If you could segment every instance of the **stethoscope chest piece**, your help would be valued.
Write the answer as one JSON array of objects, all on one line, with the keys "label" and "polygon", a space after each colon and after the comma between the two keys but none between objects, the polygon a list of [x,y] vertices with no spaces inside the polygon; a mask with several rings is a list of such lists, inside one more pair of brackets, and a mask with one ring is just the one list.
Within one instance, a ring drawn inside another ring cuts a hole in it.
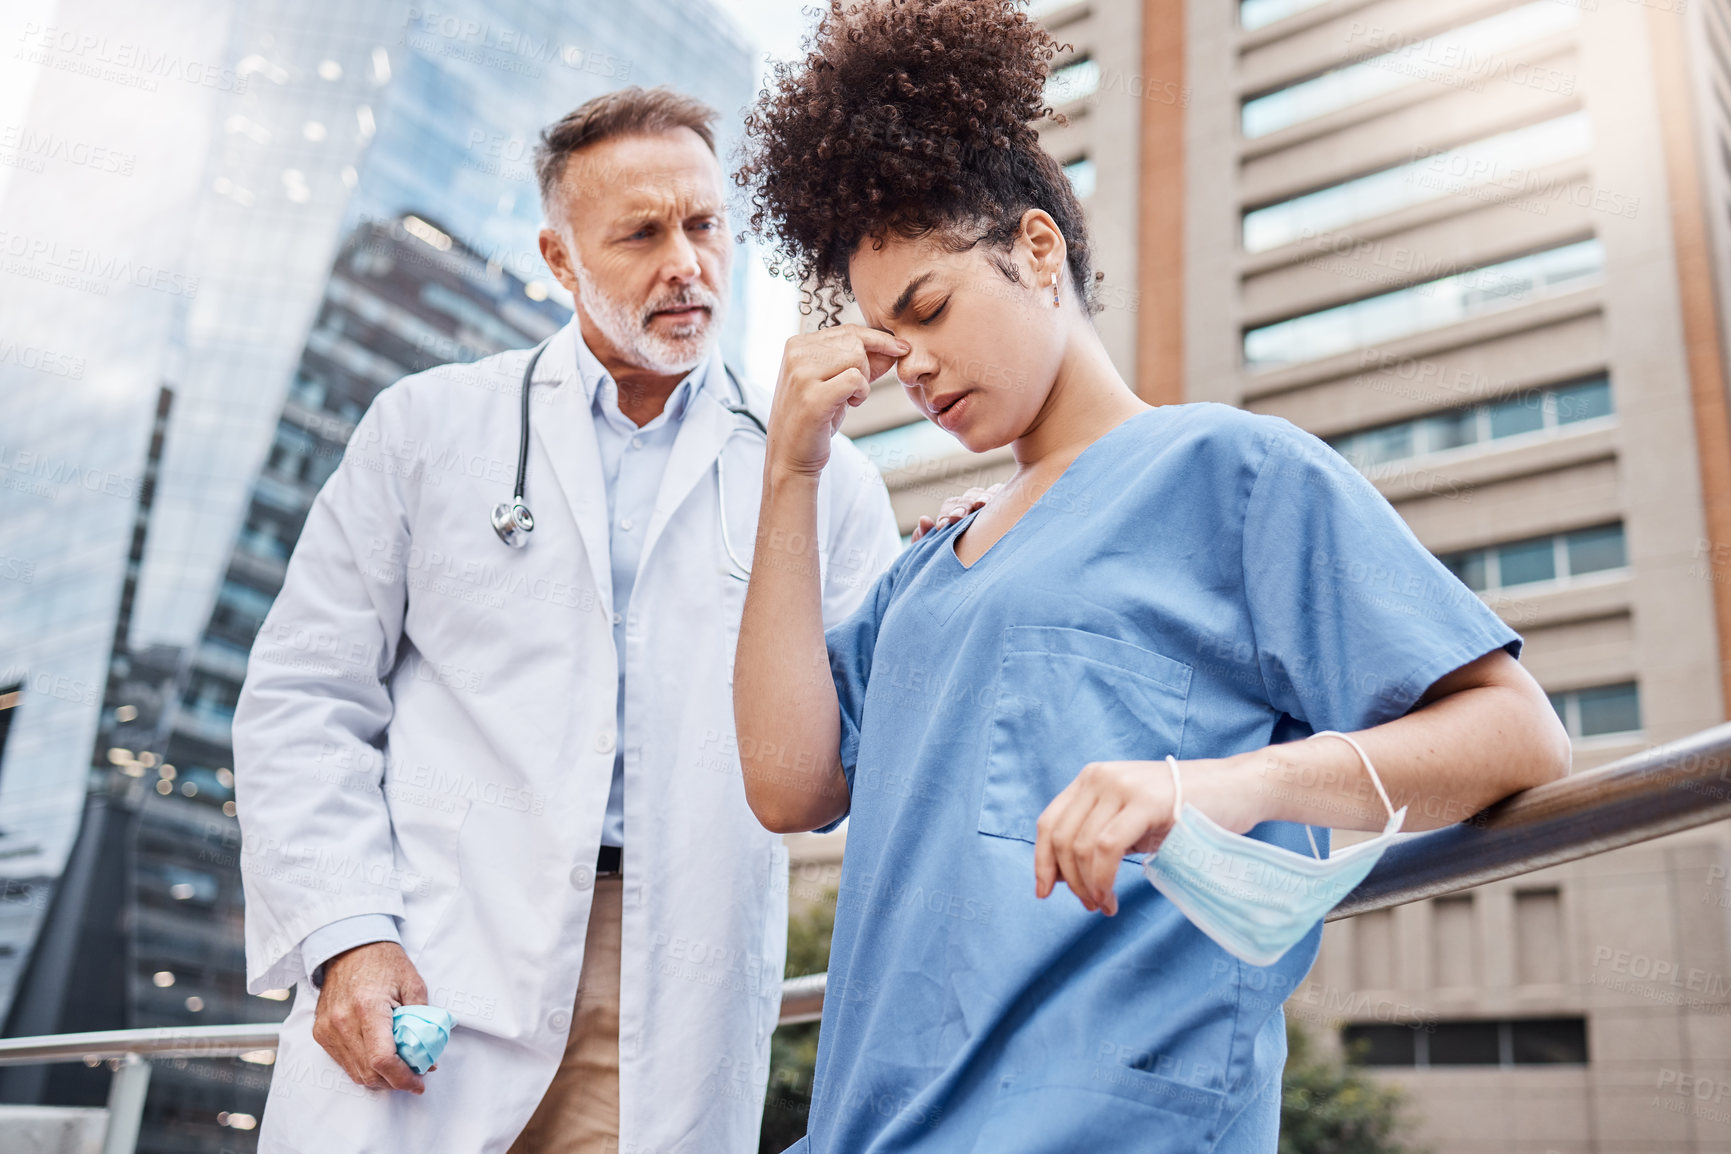
[{"label": "stethoscope chest piece", "polygon": [[501,540],[510,547],[520,549],[527,546],[529,535],[534,529],[534,518],[527,506],[519,500],[499,503],[491,513],[491,523]]},{"label": "stethoscope chest piece", "polygon": [[[527,464],[530,435],[530,392],[535,368],[548,343],[544,342],[531,353],[523,374],[520,395],[519,441],[515,482],[511,499],[494,506],[490,516],[491,525],[503,543],[515,549],[525,548],[534,527],[534,519],[525,502]],[[721,524],[722,543],[729,559],[733,576],[741,580],[747,580],[751,569],[738,558],[729,533],[725,514],[726,504],[725,481],[721,474],[721,462],[718,456],[717,462],[719,503],[722,511]],[[739,394],[741,404],[734,407],[716,399],[731,414],[745,417],[768,442],[765,423],[750,410],[743,387],[724,361],[723,367],[730,381]]]}]

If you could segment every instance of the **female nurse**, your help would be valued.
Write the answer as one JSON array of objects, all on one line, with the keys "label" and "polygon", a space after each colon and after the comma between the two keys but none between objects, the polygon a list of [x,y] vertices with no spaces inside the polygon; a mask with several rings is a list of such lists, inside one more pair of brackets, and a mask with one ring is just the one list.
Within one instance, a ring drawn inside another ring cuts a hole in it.
[{"label": "female nurse", "polygon": [[[755,559],[736,657],[735,710],[748,801],[772,831],[826,830],[849,818],[806,1149],[824,1154],[900,1151],[1063,1153],[1085,1150],[1274,1152],[1285,1041],[1280,1001],[1308,972],[1320,938],[1320,912],[1295,946],[1261,969],[1228,950],[1144,879],[1137,863],[1173,830],[1176,793],[1236,842],[1327,853],[1327,827],[1383,831],[1383,787],[1411,830],[1444,825],[1567,771],[1570,744],[1541,690],[1516,661],[1522,641],[1422,547],[1375,489],[1324,444],[1282,420],[1211,403],[1147,406],[1114,369],[1094,328],[1095,289],[1084,217],[1069,183],[1034,135],[1053,43],[1008,0],[836,0],[820,21],[808,56],[782,69],[748,120],[749,155],[737,178],[752,194],[753,225],[810,284],[851,291],[869,327],[838,325],[789,341],[777,382]],[[847,562],[815,553],[817,482],[843,416],[890,367],[920,410],[973,452],[1009,445],[1017,468],[994,500],[906,549],[851,618],[823,632],[818,567]],[[1256,869],[1222,881],[1216,920],[1236,920]]]}]

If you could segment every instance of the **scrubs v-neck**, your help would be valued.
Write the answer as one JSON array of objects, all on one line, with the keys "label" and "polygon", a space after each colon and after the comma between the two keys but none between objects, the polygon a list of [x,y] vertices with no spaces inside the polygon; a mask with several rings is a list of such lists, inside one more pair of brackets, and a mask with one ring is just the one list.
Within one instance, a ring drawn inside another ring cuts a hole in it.
[{"label": "scrubs v-neck", "polygon": [[[1080,1150],[1274,1152],[1285,1041],[1281,1004],[1314,962],[1322,925],[1271,967],[1253,967],[1220,950],[1142,877],[1137,854],[1120,865],[1115,918],[1087,912],[1064,886],[1043,902],[1034,897],[1035,820],[1090,760],[1218,758],[1328,729],[1354,731],[1403,716],[1438,678],[1499,647],[1518,657],[1521,639],[1424,548],[1374,487],[1326,445],[1283,420],[1206,402],[1144,410],[1090,445],[1014,526],[969,568],[953,552],[972,515],[905,550],[854,614],[825,634],[840,706],[851,805],[807,1139],[793,1149],[828,1154],[904,1151],[1072,1154]],[[1251,836],[1308,854],[1303,826],[1264,822]]]}]

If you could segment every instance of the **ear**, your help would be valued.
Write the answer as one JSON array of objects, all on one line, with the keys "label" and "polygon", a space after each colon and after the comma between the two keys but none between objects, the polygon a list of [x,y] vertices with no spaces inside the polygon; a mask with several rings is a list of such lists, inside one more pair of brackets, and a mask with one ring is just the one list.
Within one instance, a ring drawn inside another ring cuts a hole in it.
[{"label": "ear", "polygon": [[1052,273],[1060,271],[1067,260],[1067,244],[1055,221],[1045,210],[1035,208],[1023,213],[1017,244],[1018,249],[1025,247],[1025,257],[1036,285],[1044,286]]},{"label": "ear", "polygon": [[543,259],[557,281],[575,297],[578,291],[573,260],[565,238],[552,228],[544,228],[539,232],[538,243]]}]

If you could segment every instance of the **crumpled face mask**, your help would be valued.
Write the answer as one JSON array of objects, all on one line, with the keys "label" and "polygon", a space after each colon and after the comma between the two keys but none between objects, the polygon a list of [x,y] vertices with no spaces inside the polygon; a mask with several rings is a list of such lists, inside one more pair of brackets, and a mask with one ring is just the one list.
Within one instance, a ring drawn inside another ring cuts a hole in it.
[{"label": "crumpled face mask", "polygon": [[1224,829],[1193,806],[1184,805],[1176,758],[1167,756],[1174,783],[1173,826],[1157,851],[1144,860],[1146,878],[1204,933],[1236,958],[1261,967],[1276,962],[1366,877],[1401,829],[1408,809],[1395,810],[1368,756],[1356,740],[1338,731],[1320,731],[1311,737],[1336,736],[1348,742],[1358,753],[1390,818],[1379,836],[1322,858],[1308,826],[1313,858]]},{"label": "crumpled face mask", "polygon": [[447,1044],[455,1020],[447,1010],[425,1005],[412,1005],[396,1007],[393,1014],[393,1034],[399,1056],[418,1075],[424,1075],[433,1067]]}]

